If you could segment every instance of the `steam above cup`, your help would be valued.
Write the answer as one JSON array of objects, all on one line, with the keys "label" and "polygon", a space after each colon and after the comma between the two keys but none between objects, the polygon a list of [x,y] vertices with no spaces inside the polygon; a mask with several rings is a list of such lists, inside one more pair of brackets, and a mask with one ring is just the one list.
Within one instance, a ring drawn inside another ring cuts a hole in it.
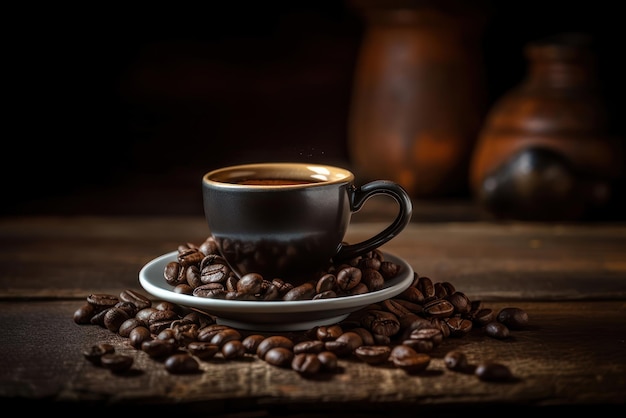
[{"label": "steam above cup", "polygon": [[[379,247],[399,234],[409,222],[412,214],[412,202],[406,191],[393,181],[376,180],[360,186],[355,185],[355,175],[343,168],[326,165],[299,163],[261,163],[225,167],[208,172],[202,178],[203,207],[210,234],[215,240],[222,255],[236,274],[240,277],[248,273],[257,273],[269,280],[277,278],[294,283],[307,281],[333,263],[355,258]],[[389,195],[398,203],[398,212],[393,222],[377,234],[361,242],[346,244],[344,239],[352,214],[360,210],[365,202],[374,195]]]}]

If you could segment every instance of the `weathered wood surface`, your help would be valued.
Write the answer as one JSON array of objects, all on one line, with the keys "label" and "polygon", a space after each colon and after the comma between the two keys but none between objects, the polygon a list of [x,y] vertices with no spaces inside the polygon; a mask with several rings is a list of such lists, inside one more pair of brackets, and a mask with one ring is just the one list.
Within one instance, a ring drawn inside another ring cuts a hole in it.
[{"label": "weathered wood surface", "polygon": [[[162,364],[131,348],[126,340],[98,326],[74,324],[72,315],[89,293],[98,292],[117,293],[126,288],[141,290],[136,277],[143,264],[185,242],[199,243],[209,234],[202,218],[0,218],[0,327],[0,399],[7,405],[78,411],[88,407],[126,408],[138,406],[145,410],[165,411],[169,408],[217,416],[322,416],[337,415],[367,416],[376,414],[457,413],[459,409],[502,413],[501,406],[512,413],[556,406],[559,411],[583,411],[606,405],[624,408],[626,396],[626,226],[618,224],[594,225],[564,225],[473,223],[414,223],[382,248],[407,260],[419,274],[431,277],[435,281],[449,281],[473,299],[481,298],[492,309],[513,305],[527,310],[531,322],[527,330],[515,331],[509,340],[495,340],[476,332],[461,338],[449,338],[432,353],[434,359],[426,372],[411,376],[395,368],[371,366],[351,359],[341,359],[341,371],[307,379],[290,370],[277,368],[253,357],[245,360],[204,362],[199,375],[168,375]],[[465,352],[473,364],[490,358],[509,365],[517,379],[510,383],[486,383],[473,376],[449,371],[443,366],[443,354],[454,347]],[[119,351],[134,354],[134,372],[120,377],[90,364],[82,357],[82,348],[103,340],[113,343]],[[356,242],[385,225],[378,222],[359,222],[350,227],[347,241]]]}]

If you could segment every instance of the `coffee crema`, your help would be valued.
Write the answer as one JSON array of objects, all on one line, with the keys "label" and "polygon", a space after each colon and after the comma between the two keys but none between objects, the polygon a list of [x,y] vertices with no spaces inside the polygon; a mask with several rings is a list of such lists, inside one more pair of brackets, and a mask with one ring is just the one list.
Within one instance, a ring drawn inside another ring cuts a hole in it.
[{"label": "coffee crema", "polygon": [[289,185],[310,184],[319,183],[319,181],[312,180],[298,179],[267,178],[254,178],[250,179],[246,179],[234,181],[233,183],[244,185]]}]

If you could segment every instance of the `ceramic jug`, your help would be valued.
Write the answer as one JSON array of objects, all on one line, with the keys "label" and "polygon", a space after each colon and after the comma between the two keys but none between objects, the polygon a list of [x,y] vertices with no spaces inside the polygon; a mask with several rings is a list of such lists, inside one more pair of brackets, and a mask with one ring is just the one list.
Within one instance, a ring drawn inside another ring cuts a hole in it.
[{"label": "ceramic jug", "polygon": [[524,79],[500,98],[489,111],[475,147],[470,170],[470,183],[477,201],[489,212],[499,217],[538,220],[580,219],[591,207],[599,207],[609,201],[611,182],[620,176],[622,165],[620,142],[609,135],[606,104],[600,94],[596,55],[592,47],[592,40],[585,34],[560,34],[550,38],[528,43],[523,51],[529,66]]},{"label": "ceramic jug", "polygon": [[485,112],[486,97],[481,44],[483,18],[477,10],[451,10],[436,7],[437,2],[426,2],[425,6],[401,7],[382,7],[380,2],[359,2],[367,25],[356,67],[349,122],[348,151],[353,170],[363,179],[385,178],[400,183],[414,198],[447,196],[464,193],[469,189],[467,174],[473,146]]}]

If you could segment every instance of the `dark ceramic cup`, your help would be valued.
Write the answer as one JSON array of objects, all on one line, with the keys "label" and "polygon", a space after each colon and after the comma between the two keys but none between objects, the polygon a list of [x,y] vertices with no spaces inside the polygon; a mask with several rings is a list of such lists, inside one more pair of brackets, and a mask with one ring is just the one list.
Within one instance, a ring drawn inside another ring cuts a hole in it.
[{"label": "dark ceramic cup", "polygon": [[[258,273],[268,280],[279,278],[292,283],[303,282],[310,279],[333,263],[354,258],[373,250],[392,239],[408,225],[412,212],[412,202],[406,191],[393,181],[377,180],[356,187],[353,173],[345,169],[326,165],[299,163],[260,163],[225,167],[206,173],[202,179],[203,203],[210,234],[214,237],[221,253],[238,276],[253,272]],[[392,223],[375,235],[361,242],[347,244],[344,239],[352,214],[360,210],[365,202],[374,195],[389,195],[398,203],[398,214]]]}]

